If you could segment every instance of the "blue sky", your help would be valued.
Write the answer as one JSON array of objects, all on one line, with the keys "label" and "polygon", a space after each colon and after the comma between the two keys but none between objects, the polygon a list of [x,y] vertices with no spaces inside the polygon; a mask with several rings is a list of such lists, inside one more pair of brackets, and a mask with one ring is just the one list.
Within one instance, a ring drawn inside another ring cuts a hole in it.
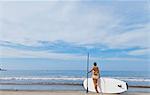
[{"label": "blue sky", "polygon": [[117,0],[112,2],[108,0],[109,1],[95,1],[91,0],[85,1],[81,0],[75,1],[61,1],[34,1],[30,2],[24,1],[18,2],[14,1],[12,2],[0,1],[0,40],[0,67],[8,69],[32,69],[55,70],[53,69],[62,70],[70,70],[68,69],[77,70],[81,70],[86,69],[86,60],[87,52],[91,53],[90,54],[90,67],[95,60],[98,64],[102,70],[125,70],[129,71],[134,70],[148,70],[150,66],[149,63],[150,49],[149,42],[150,20],[149,22],[150,9],[148,4],[150,3],[146,0],[140,1],[121,1]]}]

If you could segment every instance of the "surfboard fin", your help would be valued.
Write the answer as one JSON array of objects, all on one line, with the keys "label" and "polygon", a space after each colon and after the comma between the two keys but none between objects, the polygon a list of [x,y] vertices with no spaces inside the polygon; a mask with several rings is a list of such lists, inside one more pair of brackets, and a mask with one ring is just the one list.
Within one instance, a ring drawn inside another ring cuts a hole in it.
[{"label": "surfboard fin", "polygon": [[128,91],[128,84],[126,82],[127,89]]}]

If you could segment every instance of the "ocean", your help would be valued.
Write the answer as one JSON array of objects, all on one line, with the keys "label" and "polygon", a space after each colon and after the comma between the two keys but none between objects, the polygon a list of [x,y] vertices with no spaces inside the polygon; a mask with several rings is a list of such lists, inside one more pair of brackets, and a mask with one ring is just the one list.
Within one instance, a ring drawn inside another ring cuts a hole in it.
[{"label": "ocean", "polygon": [[[86,71],[80,70],[8,70],[6,71],[0,71],[0,90],[70,90],[77,91],[75,90],[83,91],[84,89],[82,84],[84,79],[86,78]],[[150,92],[150,73],[147,71],[101,71],[101,77],[109,77],[117,79],[122,80],[128,83],[129,87],[130,88],[130,87],[133,88],[128,90],[130,91],[133,91],[138,90],[136,91]],[[91,76],[89,73],[89,77]]]}]

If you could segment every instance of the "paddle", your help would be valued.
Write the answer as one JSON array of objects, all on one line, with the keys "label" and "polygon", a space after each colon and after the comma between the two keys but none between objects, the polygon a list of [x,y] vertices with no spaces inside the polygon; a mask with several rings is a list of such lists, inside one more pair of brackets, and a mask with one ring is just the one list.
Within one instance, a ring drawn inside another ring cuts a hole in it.
[{"label": "paddle", "polygon": [[89,66],[89,54],[88,52],[87,59],[87,88],[86,93],[88,93],[88,78]]}]

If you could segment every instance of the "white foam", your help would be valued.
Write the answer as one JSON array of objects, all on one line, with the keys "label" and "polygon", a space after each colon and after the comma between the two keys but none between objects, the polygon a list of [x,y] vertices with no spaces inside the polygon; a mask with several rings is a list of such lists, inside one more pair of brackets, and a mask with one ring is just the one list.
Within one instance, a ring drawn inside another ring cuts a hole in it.
[{"label": "white foam", "polygon": [[68,78],[64,77],[58,78],[54,78],[44,77],[46,78],[42,77],[2,77],[4,78],[0,78],[0,80],[84,80],[86,78]]},{"label": "white foam", "polygon": [[[58,77],[60,78],[54,77],[0,77],[0,80],[74,80],[72,81],[79,80],[83,80],[86,78],[84,77],[80,78],[79,76],[78,78],[72,77],[68,77],[64,76],[66,77]],[[125,81],[141,82],[150,82],[150,78],[144,78],[130,77],[111,77],[113,78]]]},{"label": "white foam", "polygon": [[143,78],[131,77],[113,77],[113,78],[125,81],[129,81],[138,82],[150,82],[150,78]]}]

